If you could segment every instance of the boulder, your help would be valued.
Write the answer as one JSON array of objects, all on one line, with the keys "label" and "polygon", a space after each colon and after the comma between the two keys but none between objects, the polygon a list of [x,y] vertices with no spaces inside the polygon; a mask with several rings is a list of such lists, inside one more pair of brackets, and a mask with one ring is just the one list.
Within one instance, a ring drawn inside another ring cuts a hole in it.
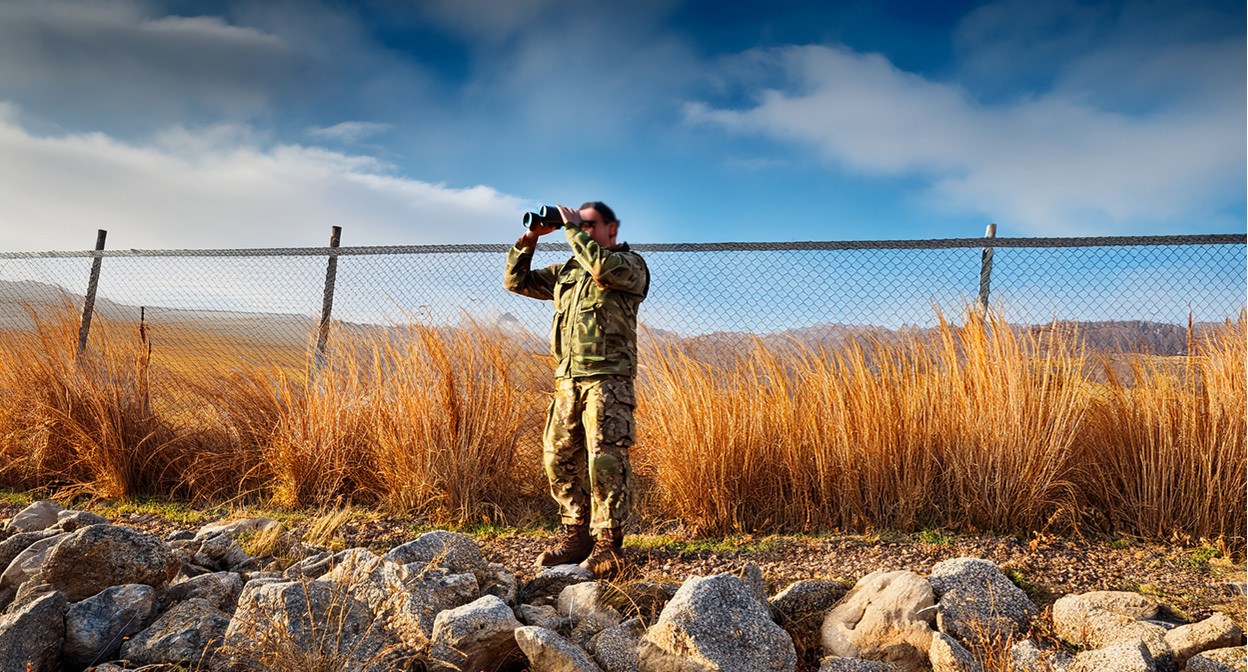
[{"label": "boulder", "polygon": [[233,612],[241,595],[244,583],[241,574],[230,572],[218,572],[193,577],[170,586],[159,602],[160,610],[177,603],[190,599],[204,599],[215,608],[228,613]]},{"label": "boulder", "polygon": [[551,566],[543,570],[536,577],[525,584],[522,591],[521,600],[530,604],[553,603],[567,586],[594,580],[593,573],[574,564]]},{"label": "boulder", "polygon": [[196,597],[191,597],[169,610],[149,627],[136,635],[122,646],[121,656],[133,664],[143,665],[156,664],[187,664],[193,666],[212,661],[213,656],[224,640],[230,621],[230,616],[217,608],[212,601]]},{"label": "boulder", "polygon": [[1165,639],[1166,627],[1138,619],[1156,617],[1161,604],[1148,596],[1116,591],[1100,591],[1086,594],[1064,596],[1055,603],[1053,609],[1054,632],[1062,639],[1074,645],[1094,650],[1121,644],[1143,643],[1149,651],[1150,664],[1160,670],[1176,669],[1173,654]]},{"label": "boulder", "polygon": [[642,638],[638,646],[639,668],[649,672],[712,670],[723,672],[742,672],[793,671],[796,663],[796,653],[791,637],[770,619],[769,614],[748,586],[737,577],[729,574],[720,574],[708,577],[690,577],[663,610],[657,622]]},{"label": "boulder", "polygon": [[972,654],[957,640],[942,632],[938,632],[933,635],[931,645],[929,649],[929,658],[933,672],[982,672],[982,667]]},{"label": "boulder", "polygon": [[880,570],[863,577],[835,608],[828,613],[822,628],[824,650],[836,656],[890,662],[907,671],[921,670],[927,666],[933,632],[931,626],[935,621],[933,592],[927,581],[913,572]]},{"label": "boulder", "polygon": [[583,646],[595,635],[604,629],[618,624],[624,619],[617,610],[602,603],[602,595],[606,584],[592,581],[568,586],[561,592],[557,602],[558,613],[567,618],[572,627],[571,638],[574,643]]},{"label": "boulder", "polygon": [[1177,665],[1181,667],[1192,656],[1207,650],[1236,646],[1243,643],[1244,633],[1227,614],[1218,612],[1203,621],[1177,627],[1165,633],[1164,640],[1172,652]]},{"label": "boulder", "polygon": [[9,589],[16,591],[24,583],[38,575],[43,568],[53,547],[68,535],[62,534],[56,534],[41,539],[31,544],[14,558],[0,576],[0,590]]},{"label": "boulder", "polygon": [[470,572],[477,576],[479,584],[485,584],[489,574],[489,568],[475,540],[466,535],[446,530],[435,530],[421,535],[412,541],[394,548],[382,557],[383,559],[402,565],[417,563],[427,566],[420,569],[442,568],[450,574],[460,574]]},{"label": "boulder", "polygon": [[582,648],[565,639],[552,630],[534,626],[523,626],[514,630],[514,637],[519,648],[529,661],[529,669],[535,672],[602,672],[599,667]]},{"label": "boulder", "polygon": [[1209,650],[1195,655],[1188,659],[1186,670],[1190,672],[1245,672],[1248,668],[1246,663],[1245,648],[1241,646]]},{"label": "boulder", "polygon": [[769,600],[772,611],[777,621],[796,641],[807,642],[812,645],[819,641],[820,631],[826,614],[845,594],[847,589],[842,582],[834,580],[800,580],[787,586]]},{"label": "boulder", "polygon": [[819,672],[900,672],[901,668],[891,663],[833,656],[822,658]]},{"label": "boulder", "polygon": [[555,607],[547,605],[537,605],[521,604],[516,609],[516,614],[520,621],[529,626],[535,626],[557,631],[570,626],[568,619],[561,616]]},{"label": "boulder", "polygon": [[1056,651],[1040,649],[1035,643],[1028,639],[1017,641],[1010,649],[1010,662],[1017,672],[1060,672],[1068,668],[1073,662],[1074,656],[1064,651]]},{"label": "boulder", "polygon": [[43,568],[42,579],[64,593],[69,601],[84,599],[110,586],[131,583],[141,583],[159,588],[176,574],[179,564],[166,545],[157,537],[124,526],[106,525],[92,525],[70,533],[53,548]]},{"label": "boulder", "polygon": [[122,645],[123,639],[142,631],[147,618],[152,614],[156,598],[154,588],[145,584],[127,584],[110,587],[87,599],[69,605],[64,619],[65,636],[63,654],[67,669],[80,670],[95,662],[112,658]]},{"label": "boulder", "polygon": [[345,552],[338,563],[318,580],[340,586],[356,599],[362,602],[375,611],[388,596],[399,589],[409,573],[402,565],[387,561],[366,549],[356,548]]},{"label": "boulder", "polygon": [[986,645],[1004,644],[1028,629],[1031,618],[1039,611],[1027,596],[992,563],[986,560],[965,557],[942,561],[934,566],[928,580],[937,601],[937,625],[939,630],[973,646],[983,639]]},{"label": "boulder", "polygon": [[406,580],[398,589],[391,591],[380,605],[381,622],[410,652],[423,653],[429,645],[437,615],[441,612],[468,604],[478,598],[478,588],[475,576],[470,573],[448,575],[442,570],[429,570]]},{"label": "boulder", "polygon": [[517,582],[514,574],[498,563],[489,563],[485,573],[484,582],[481,586],[481,594],[486,595],[495,595],[512,607],[517,606],[518,590]]},{"label": "boulder", "polygon": [[58,515],[64,508],[48,499],[32,503],[23,509],[6,523],[6,528],[18,532],[41,531],[57,523]]},{"label": "boulder", "polygon": [[100,524],[109,524],[108,520],[102,516],[88,511],[62,510],[57,515],[57,521],[51,528],[64,532],[71,532],[86,526]]},{"label": "boulder", "polygon": [[236,538],[240,535],[266,531],[273,528],[280,527],[280,523],[273,519],[265,517],[259,517],[212,524],[204,526],[193,536],[197,540],[203,540],[222,535],[231,538]]},{"label": "boulder", "polygon": [[770,606],[767,593],[765,580],[761,568],[756,564],[752,562],[748,562],[742,567],[732,573],[743,581],[749,588],[751,592],[770,614]]},{"label": "boulder", "polygon": [[679,589],[679,584],[668,582],[660,583],[639,581],[637,582],[615,587],[619,592],[621,599],[612,599],[611,604],[624,615],[640,617],[644,622],[653,623],[663,608],[676,593]]},{"label": "boulder", "polygon": [[1077,655],[1069,669],[1073,672],[1154,672],[1156,669],[1149,651],[1142,641],[1124,641],[1117,644],[1081,653]]},{"label": "boulder", "polygon": [[488,595],[463,606],[441,612],[435,617],[428,666],[429,672],[458,672],[464,670],[493,670],[522,655],[516,642],[515,630],[522,627],[506,604],[496,596]]},{"label": "boulder", "polygon": [[309,579],[318,579],[333,569],[337,562],[335,554],[327,552],[322,552],[304,558],[298,562],[293,564],[284,571],[284,576],[290,580]]},{"label": "boulder", "polygon": [[639,672],[638,644],[647,629],[640,618],[632,618],[617,625],[605,628],[588,641],[585,648],[604,672]]},{"label": "boulder", "polygon": [[59,672],[62,668],[62,650],[65,632],[64,618],[68,603],[63,593],[53,592],[44,595],[18,608],[12,610],[0,617],[0,670],[24,672]]},{"label": "boulder", "polygon": [[42,539],[61,534],[58,530],[43,530],[41,531],[27,532],[15,534],[0,542],[0,572],[7,568],[16,557],[31,545]]}]

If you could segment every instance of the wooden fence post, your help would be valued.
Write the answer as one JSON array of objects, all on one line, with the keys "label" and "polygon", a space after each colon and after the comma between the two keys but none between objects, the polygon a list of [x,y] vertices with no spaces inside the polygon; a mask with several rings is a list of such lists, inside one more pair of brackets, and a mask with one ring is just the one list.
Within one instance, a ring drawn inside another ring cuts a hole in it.
[{"label": "wooden fence post", "polygon": [[331,233],[330,248],[323,293],[323,302],[314,359],[315,370],[319,371],[324,367],[326,359],[326,350],[331,318],[337,266],[337,254],[331,250],[338,248],[340,243],[341,227],[333,225]]},{"label": "wooden fence post", "polygon": [[[987,311],[989,298],[991,273],[993,264],[993,254],[994,248],[990,246],[983,248],[981,255],[981,269],[979,287],[979,303],[983,311]],[[988,224],[985,235],[986,240],[995,238],[997,224]]]},{"label": "wooden fence post", "polygon": [[[93,312],[102,260],[102,255],[96,254],[93,259],[87,291],[84,300],[83,312],[80,323],[79,337],[76,356],[80,357],[86,348]],[[107,231],[100,228],[97,232],[97,239],[95,248],[97,252],[104,250]]]}]

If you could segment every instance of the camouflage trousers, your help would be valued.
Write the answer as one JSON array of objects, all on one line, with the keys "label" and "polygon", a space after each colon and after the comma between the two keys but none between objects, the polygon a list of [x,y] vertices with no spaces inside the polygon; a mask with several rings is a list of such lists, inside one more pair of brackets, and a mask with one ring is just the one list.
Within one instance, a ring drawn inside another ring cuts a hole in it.
[{"label": "camouflage trousers", "polygon": [[589,520],[592,531],[623,526],[631,507],[632,493],[632,472],[629,460],[629,448],[635,441],[633,414],[635,403],[632,378],[624,376],[603,376],[591,378],[562,378],[557,380],[554,398],[549,408],[543,438],[543,460],[553,497],[559,505],[563,524],[572,524]]}]

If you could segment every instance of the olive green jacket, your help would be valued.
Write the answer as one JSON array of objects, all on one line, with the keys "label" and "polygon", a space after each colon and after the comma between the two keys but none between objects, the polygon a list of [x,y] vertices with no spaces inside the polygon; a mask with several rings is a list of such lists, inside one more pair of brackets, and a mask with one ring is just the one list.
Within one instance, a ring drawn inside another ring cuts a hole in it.
[{"label": "olive green jacket", "polygon": [[566,262],[531,271],[532,251],[513,247],[509,252],[504,283],[508,290],[525,296],[554,302],[555,310],[551,335],[552,353],[558,363],[555,372],[557,378],[575,378],[603,375],[635,376],[637,357],[636,327],[638,307],[649,291],[649,274],[644,260],[624,243],[608,250],[597,244],[585,232],[573,227],[564,227],[574,255]]}]

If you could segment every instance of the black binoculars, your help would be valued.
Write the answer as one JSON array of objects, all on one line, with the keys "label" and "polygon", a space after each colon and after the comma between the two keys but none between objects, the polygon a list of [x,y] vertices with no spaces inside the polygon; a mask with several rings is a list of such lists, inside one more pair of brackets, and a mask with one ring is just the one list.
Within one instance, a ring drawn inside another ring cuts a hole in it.
[{"label": "black binoculars", "polygon": [[536,213],[532,212],[525,213],[523,220],[523,224],[526,228],[531,230],[538,226],[561,226],[563,222],[559,209],[556,206],[542,205]]}]

